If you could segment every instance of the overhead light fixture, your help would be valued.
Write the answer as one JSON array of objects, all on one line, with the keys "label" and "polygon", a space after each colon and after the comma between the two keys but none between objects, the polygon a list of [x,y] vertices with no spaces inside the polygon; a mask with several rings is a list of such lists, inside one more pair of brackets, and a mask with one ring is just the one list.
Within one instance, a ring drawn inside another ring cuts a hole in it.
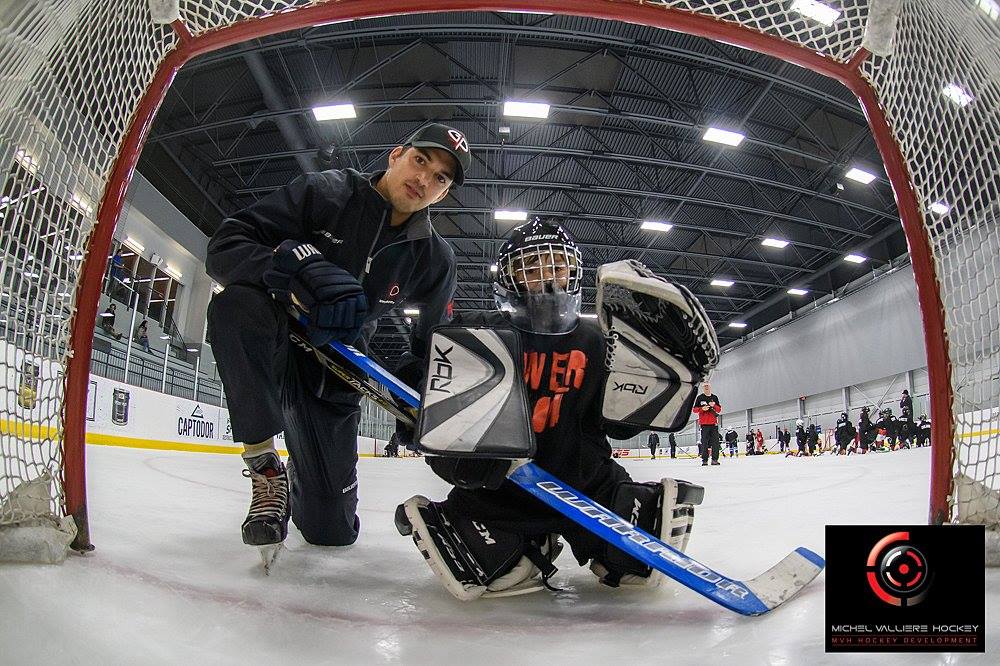
[{"label": "overhead light fixture", "polygon": [[498,265],[496,264],[491,264],[489,268],[490,272],[494,273],[498,272]]},{"label": "overhead light fixture", "polygon": [[403,314],[409,316],[417,316],[420,314],[420,310],[416,308],[404,308]]},{"label": "overhead light fixture", "polygon": [[499,134],[507,135],[511,134],[511,128],[508,126],[499,126],[498,131]]},{"label": "overhead light fixture", "polygon": [[946,202],[942,201],[938,201],[933,203],[929,205],[929,210],[933,213],[940,215],[944,215],[948,213],[950,209],[950,207]]},{"label": "overhead light fixture", "polygon": [[188,347],[187,350],[189,352],[194,352],[198,351],[198,348],[196,347]]},{"label": "overhead light fixture", "polygon": [[502,221],[526,221],[528,215],[527,211],[509,210],[496,210],[494,213],[495,220]]},{"label": "overhead light fixture", "polygon": [[790,242],[786,240],[772,238],[768,237],[761,241],[761,245],[769,247],[778,248],[785,248]]},{"label": "overhead light fixture", "polygon": [[845,173],[845,177],[863,184],[868,184],[876,179],[876,175],[866,171],[857,167],[853,167]]},{"label": "overhead light fixture", "polygon": [[93,206],[89,199],[85,196],[74,193],[70,196],[69,203],[74,207],[86,214],[89,215],[93,213]]},{"label": "overhead light fixture", "polygon": [[144,245],[127,235],[122,244],[124,244],[139,254],[143,253],[145,249]]},{"label": "overhead light fixture", "polygon": [[747,323],[743,322],[730,322],[728,327],[739,329],[743,329],[747,327]]},{"label": "overhead light fixture", "polygon": [[162,340],[169,340],[171,336],[167,335],[161,335],[158,337]]},{"label": "overhead light fixture", "polygon": [[775,331],[777,330],[776,327],[770,327],[766,332],[766,333],[770,333]]},{"label": "overhead light fixture", "polygon": [[995,21],[1000,19],[1000,3],[996,2],[996,0],[978,0],[978,7],[990,18]]},{"label": "overhead light fixture", "polygon": [[324,105],[312,107],[313,115],[317,121],[352,119],[357,117],[355,108],[353,104],[348,103],[346,104]]},{"label": "overhead light fixture", "polygon": [[827,302],[829,303],[834,303],[840,300],[840,298],[838,297],[834,297]]},{"label": "overhead light fixture", "polygon": [[802,296],[808,294],[808,290],[797,288],[791,288],[787,290],[787,294],[798,296]]},{"label": "overhead light fixture", "polygon": [[734,281],[723,279],[712,279],[710,283],[712,287],[713,286],[724,287],[732,287],[735,283]]},{"label": "overhead light fixture", "polygon": [[550,104],[542,103],[515,101],[505,101],[503,108],[503,116],[542,119],[549,117]]},{"label": "overhead light fixture", "polygon": [[174,268],[168,264],[166,264],[163,269],[163,271],[176,280],[181,280],[182,274]]},{"label": "overhead light fixture", "polygon": [[816,0],[794,0],[791,7],[791,10],[816,21],[826,26],[831,26],[841,16],[841,11]]},{"label": "overhead light fixture", "polygon": [[836,185],[836,189],[839,191],[843,191],[845,188],[843,184],[844,183],[837,182]]},{"label": "overhead light fixture", "polygon": [[868,259],[862,255],[854,254],[849,254],[844,257],[845,261],[852,263],[859,264],[864,262]]},{"label": "overhead light fixture", "polygon": [[722,144],[730,146],[738,146],[744,140],[745,135],[735,132],[713,127],[709,127],[703,135],[703,140]]},{"label": "overhead light fixture", "polygon": [[36,174],[39,163],[36,158],[24,149],[20,148],[15,151],[15,160],[26,170],[33,175]]},{"label": "overhead light fixture", "polygon": [[579,316],[582,318],[595,319],[599,316],[595,313],[581,313]]},{"label": "overhead light fixture", "polygon": [[81,253],[73,253],[68,256],[69,260],[76,261],[82,260],[85,256]]},{"label": "overhead light fixture", "polygon": [[964,89],[956,84],[949,83],[943,88],[942,92],[945,97],[960,107],[964,107],[973,101],[973,97]]},{"label": "overhead light fixture", "polygon": [[645,230],[660,231],[666,232],[672,229],[673,225],[669,223],[657,221],[643,221],[641,224],[641,229]]},{"label": "overhead light fixture", "polygon": [[221,284],[215,283],[212,288],[213,293],[216,294],[223,293],[221,292],[225,289],[224,288]]}]

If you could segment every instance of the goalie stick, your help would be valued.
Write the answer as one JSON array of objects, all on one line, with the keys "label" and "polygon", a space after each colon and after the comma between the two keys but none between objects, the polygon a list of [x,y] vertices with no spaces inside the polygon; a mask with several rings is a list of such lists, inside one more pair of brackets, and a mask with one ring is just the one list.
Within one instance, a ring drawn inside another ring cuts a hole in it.
[{"label": "goalie stick", "polygon": [[[634,558],[726,608],[739,614],[752,616],[767,613],[790,599],[817,576],[825,566],[823,558],[809,549],[799,547],[759,576],[745,581],[727,577],[642,530],[556,478],[528,460],[507,475],[511,481],[553,509]],[[398,415],[399,409],[386,391],[416,410],[420,407],[419,395],[357,349],[339,342],[332,342],[327,346],[369,380],[350,382],[358,391],[384,408]],[[343,373],[358,377],[348,369],[333,370],[338,362],[300,337],[296,344],[312,350],[318,357],[325,357],[324,365],[341,377]],[[306,319],[297,313],[296,318],[304,324]]]}]

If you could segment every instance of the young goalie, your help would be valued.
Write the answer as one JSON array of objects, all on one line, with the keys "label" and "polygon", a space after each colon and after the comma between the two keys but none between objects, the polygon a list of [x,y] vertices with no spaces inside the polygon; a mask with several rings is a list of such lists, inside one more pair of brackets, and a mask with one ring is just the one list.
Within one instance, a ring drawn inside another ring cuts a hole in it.
[{"label": "young goalie", "polygon": [[608,437],[627,438],[646,430],[675,431],[685,426],[700,381],[718,361],[718,343],[711,321],[689,290],[658,277],[638,262],[625,261],[600,267],[597,278],[599,322],[580,318],[582,263],[578,247],[560,225],[536,219],[516,228],[499,252],[494,289],[499,312],[464,314],[434,333],[418,437],[433,471],[454,486],[444,501],[434,502],[417,495],[397,507],[396,521],[400,534],[409,535],[449,592],[461,600],[529,593],[546,587],[564,538],[579,564],[587,566],[605,585],[659,586],[662,576],[542,504],[505,478],[519,459],[532,458],[537,465],[679,550],[685,549],[704,489],[684,481],[635,482],[612,458]]}]

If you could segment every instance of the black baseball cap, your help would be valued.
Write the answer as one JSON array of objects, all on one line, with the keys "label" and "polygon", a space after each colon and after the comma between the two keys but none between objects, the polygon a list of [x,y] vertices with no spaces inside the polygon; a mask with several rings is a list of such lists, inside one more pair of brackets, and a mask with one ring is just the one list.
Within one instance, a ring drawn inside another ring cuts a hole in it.
[{"label": "black baseball cap", "polygon": [[432,123],[423,127],[413,134],[404,145],[425,148],[437,148],[447,151],[455,158],[457,168],[453,180],[454,184],[461,186],[464,182],[465,172],[471,165],[471,157],[469,143],[464,133],[452,127],[438,123]]}]

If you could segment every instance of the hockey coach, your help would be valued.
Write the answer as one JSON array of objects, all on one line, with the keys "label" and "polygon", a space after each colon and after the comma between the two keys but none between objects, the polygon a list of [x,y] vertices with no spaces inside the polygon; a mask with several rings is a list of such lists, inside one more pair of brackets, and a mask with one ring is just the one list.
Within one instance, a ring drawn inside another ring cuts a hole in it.
[{"label": "hockey coach", "polygon": [[[280,543],[286,538],[289,514],[307,542],[319,545],[348,545],[358,539],[357,442],[360,397],[289,341],[289,305],[295,306],[309,317],[309,342],[320,347],[333,340],[355,345],[364,352],[381,316],[404,304],[421,309],[411,334],[409,362],[420,366],[431,328],[448,320],[456,282],[455,256],[447,242],[432,229],[428,207],[442,200],[453,185],[461,186],[472,159],[465,134],[449,126],[432,123],[389,152],[387,170],[368,174],[349,169],[307,173],[225,220],[209,242],[206,265],[209,275],[226,288],[210,302],[208,316],[211,342],[227,397],[234,440],[241,443],[253,497],[241,531],[245,544],[260,546]],[[277,455],[273,436],[283,431],[290,458],[287,470]]]}]

